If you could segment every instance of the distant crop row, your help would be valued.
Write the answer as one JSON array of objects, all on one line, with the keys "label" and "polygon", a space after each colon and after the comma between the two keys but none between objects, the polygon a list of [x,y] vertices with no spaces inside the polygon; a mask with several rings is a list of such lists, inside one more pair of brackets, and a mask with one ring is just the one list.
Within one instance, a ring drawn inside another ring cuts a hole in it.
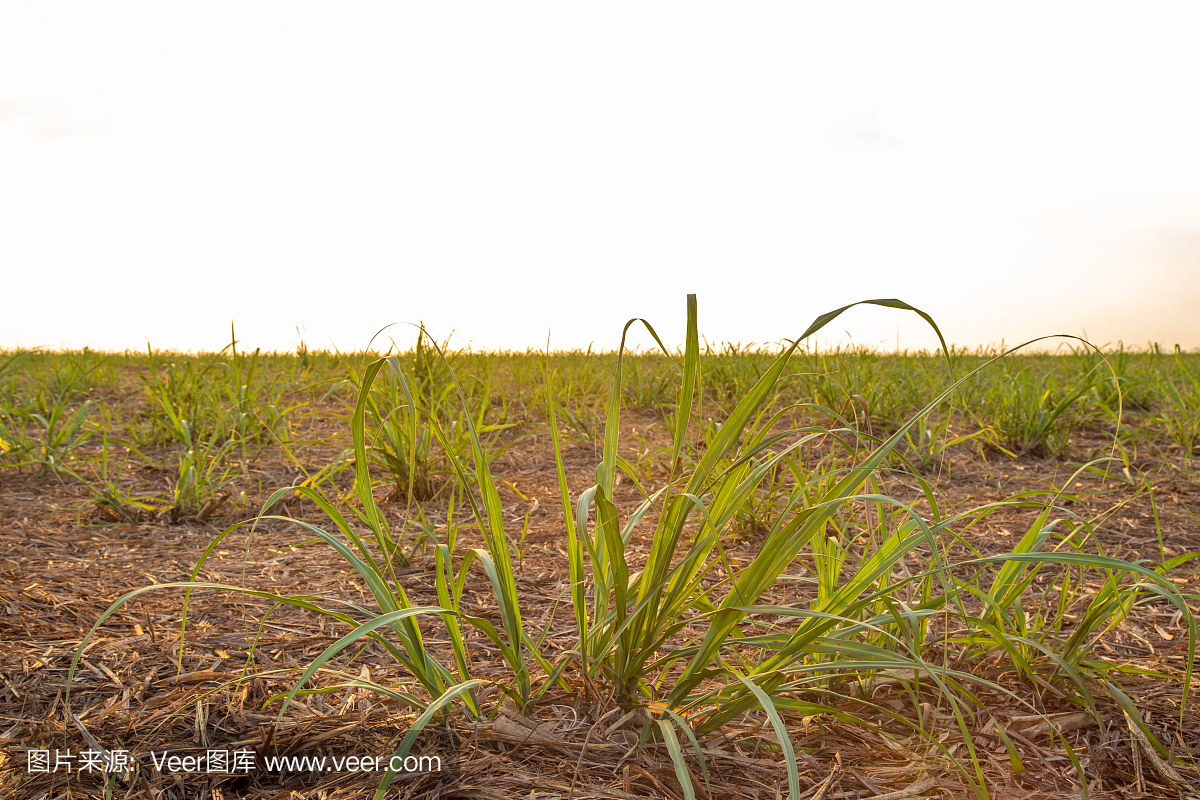
[{"label": "distant crop row", "polygon": [[[302,422],[332,397],[348,415],[355,385],[373,355],[300,351],[288,354],[239,351],[235,342],[218,354],[54,352],[33,351],[0,353],[0,467],[34,468],[82,477],[80,454],[91,452],[93,488],[116,511],[166,509],[175,515],[211,511],[232,475],[270,450],[290,447]],[[1125,462],[1138,453],[1191,466],[1200,443],[1200,354],[1159,350],[1098,352],[1075,341],[1056,355],[1017,354],[998,361],[961,386],[906,433],[900,451],[921,471],[940,467],[948,447],[966,444],[984,454],[1054,457],[1068,453],[1072,435],[1091,431],[1107,436]],[[447,463],[424,417],[410,414],[418,395],[450,429],[457,411],[448,376],[452,369],[461,381],[477,427],[493,455],[504,449],[498,433],[549,416],[541,375],[548,366],[560,405],[556,415],[566,434],[595,444],[599,441],[616,355],[585,352],[476,353],[456,350],[443,341],[444,361],[427,345],[400,354],[375,387],[366,410],[374,432],[370,457],[402,494],[426,499]],[[799,406],[797,414],[819,423],[843,416],[864,432],[885,436],[898,429],[955,378],[995,358],[997,352],[954,350],[950,359],[934,354],[891,354],[853,348],[820,353],[793,352],[775,391],[779,402]],[[726,346],[702,352],[702,424],[720,425],[733,404],[771,367],[779,349]],[[649,411],[667,419],[676,400],[678,370],[664,354],[625,354],[621,406]],[[125,497],[113,477],[114,459],[149,464],[171,472],[171,486]],[[450,443],[462,455],[467,444],[466,430],[455,428]]]}]

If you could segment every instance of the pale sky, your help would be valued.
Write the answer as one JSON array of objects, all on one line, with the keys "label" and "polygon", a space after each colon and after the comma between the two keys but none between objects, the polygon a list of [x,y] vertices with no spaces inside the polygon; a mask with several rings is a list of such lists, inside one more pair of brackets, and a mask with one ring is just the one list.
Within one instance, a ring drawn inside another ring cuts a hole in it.
[{"label": "pale sky", "polygon": [[[477,348],[614,347],[626,318],[644,316],[674,345],[683,339],[685,293],[698,293],[701,331],[711,341],[771,342],[798,335],[818,313],[864,298],[899,297],[932,313],[951,342],[971,346],[1059,333],[1085,334],[1097,344],[1200,346],[1200,5],[1178,4],[645,2],[221,3],[36,3],[0,4],[0,347],[220,350],[233,320],[244,346],[292,350],[301,332],[310,347],[359,350],[387,323],[425,321],[433,332]],[[849,312],[820,340],[924,348],[936,342],[915,315],[868,307]],[[407,346],[412,330],[398,325],[396,339]]]}]

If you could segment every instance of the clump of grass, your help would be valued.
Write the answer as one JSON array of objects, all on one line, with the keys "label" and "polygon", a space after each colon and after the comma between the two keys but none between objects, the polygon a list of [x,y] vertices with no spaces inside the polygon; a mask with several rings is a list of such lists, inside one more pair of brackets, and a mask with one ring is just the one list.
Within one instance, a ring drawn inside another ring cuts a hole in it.
[{"label": "clump of grass", "polygon": [[1096,376],[1092,370],[1064,387],[1054,376],[1035,372],[1023,363],[1018,371],[1007,373],[991,391],[992,430],[996,433],[996,445],[1012,456],[1029,454],[1039,457],[1051,457],[1062,453],[1069,444],[1071,429],[1065,414],[1095,386]]},{"label": "clump of grass", "polygon": [[186,518],[211,519],[219,514],[230,496],[228,483],[237,470],[232,463],[236,455],[243,465],[256,460],[273,441],[286,446],[290,438],[288,419],[302,404],[286,404],[278,376],[263,378],[259,349],[248,355],[238,353],[236,336],[231,329],[231,342],[221,353],[202,359],[184,358],[163,362],[148,348],[149,369],[140,373],[149,405],[149,428],[141,430],[142,444],[164,444],[169,447],[168,468],[172,472],[164,511],[174,522]]},{"label": "clump of grass", "polygon": [[286,438],[286,417],[298,406],[285,406],[280,388],[275,383],[259,380],[259,350],[247,356],[237,354],[236,341],[226,348],[232,355],[227,359],[221,354],[201,360],[186,358],[161,363],[150,350],[149,369],[141,373],[150,407],[150,441],[192,447],[199,440],[236,444],[246,457],[255,458],[262,448],[282,436]]},{"label": "clump of grass", "polygon": [[96,427],[90,419],[97,405],[87,396],[92,387],[90,380],[100,367],[93,354],[86,350],[65,358],[51,358],[49,372],[36,382],[27,381],[21,386],[19,367],[27,366],[35,354],[31,351],[19,351],[0,362],[0,454],[13,459],[20,465],[29,465],[57,474],[69,471],[83,445],[96,433]]},{"label": "clump of grass", "polygon": [[657,409],[670,405],[672,393],[672,380],[673,376],[669,370],[663,370],[660,359],[648,354],[630,360],[627,387],[624,395],[626,404],[635,408]]},{"label": "clump of grass", "polygon": [[34,450],[34,462],[44,469],[57,473],[76,458],[78,449],[91,438],[96,428],[89,424],[94,405],[90,399],[73,408],[69,406],[68,393],[51,396],[41,391],[37,403],[37,410],[30,411],[27,416],[41,428],[41,440]]},{"label": "clump of grass", "polygon": [[92,476],[76,471],[71,472],[73,477],[88,488],[91,494],[90,505],[98,517],[105,522],[135,522],[159,516],[165,509],[161,499],[155,496],[142,493],[123,485],[120,478],[131,458],[136,455],[144,461],[146,456],[127,446],[119,463],[114,466],[113,450],[122,448],[110,439],[106,432],[102,432],[101,450]]},{"label": "clump of grass", "polygon": [[[930,649],[955,650],[970,661],[1001,653],[1031,680],[1066,681],[1093,715],[1097,714],[1088,680],[1102,677],[1113,699],[1126,706],[1120,689],[1110,680],[1117,669],[1092,655],[1099,633],[1120,622],[1133,606],[1154,597],[1165,599],[1188,616],[1189,637],[1197,630],[1183,597],[1165,575],[1179,560],[1153,570],[1086,551],[1086,524],[1067,522],[1054,548],[1045,547],[1057,523],[1048,523],[1049,506],[1010,555],[952,560],[950,544],[965,542],[956,529],[1009,504],[1002,503],[943,518],[927,484],[922,483],[934,515],[927,519],[881,490],[878,476],[890,452],[954,390],[946,389],[884,441],[844,468],[806,475],[749,563],[732,569],[720,550],[738,510],[784,457],[818,435],[855,433],[849,429],[773,433],[774,417],[763,411],[796,346],[794,342],[746,393],[687,473],[653,494],[622,523],[612,499],[617,460],[619,356],[597,485],[586,491],[572,510],[562,460],[558,458],[581,666],[592,682],[610,687],[621,705],[665,708],[669,714],[645,720],[667,742],[686,794],[690,783],[674,729],[694,740],[753,708],[766,714],[784,745],[793,795],[799,789],[780,711],[845,714],[832,704],[842,686],[902,670],[924,676],[950,704],[970,752],[962,777],[983,795],[986,791],[966,720],[980,710],[970,684],[999,689],[994,683],[925,659]],[[700,394],[694,298],[689,298],[688,336],[672,443],[675,461],[683,451],[693,399]],[[798,558],[810,568],[816,596],[806,609],[759,605],[759,599]],[[1046,594],[1045,612],[1024,599],[1036,573],[1059,566],[1058,595]],[[646,562],[629,562],[629,546],[647,512],[657,517]],[[1088,599],[1078,590],[1088,572],[1108,575],[1103,592]],[[745,635],[740,630],[750,615],[776,618],[764,635]],[[820,317],[804,336],[811,335],[846,309]],[[685,628],[702,628],[692,641],[674,643]],[[1036,433],[1046,433],[1053,419],[1040,419]],[[917,311],[898,300],[875,303]],[[984,613],[972,611],[972,600],[983,600]],[[975,572],[970,580],[957,577],[964,568]],[[1075,398],[1054,405],[1058,414]]]},{"label": "clump of grass", "polygon": [[1200,371],[1192,371],[1177,348],[1175,355],[1175,377],[1167,375],[1160,379],[1168,408],[1158,416],[1158,422],[1167,437],[1184,451],[1189,466],[1193,464],[1197,448],[1200,444]]},{"label": "clump of grass", "polygon": [[19,351],[0,361],[0,457],[18,459],[30,448],[26,432],[24,409],[18,400],[14,378],[19,361],[26,353]]},{"label": "clump of grass", "polygon": [[[457,392],[463,391],[447,364],[439,362],[439,355],[449,345],[426,344],[426,332],[422,328],[413,352],[406,355],[406,365],[399,356],[388,356],[382,379],[376,379],[366,397],[367,418],[374,433],[369,450],[369,460],[385,470],[393,487],[392,496],[401,500],[422,502],[435,497],[442,479],[451,471],[447,463],[449,457],[463,458],[468,449],[469,433],[456,419]],[[471,415],[468,405],[476,407],[473,417],[474,428],[480,436],[487,434],[486,459],[489,463],[505,449],[494,434],[512,427],[514,423],[487,424],[486,418],[492,404],[490,380],[471,383],[463,398],[464,411]]]},{"label": "clump of grass", "polygon": [[[421,501],[430,499],[436,494],[432,460],[433,432],[422,412],[428,415],[431,406],[440,406],[444,396],[432,397],[429,384],[418,385],[416,395],[395,357],[390,357],[383,380],[376,383],[372,392],[367,395],[367,409],[376,437],[370,449],[371,460],[385,469],[392,481],[394,494],[401,499]],[[418,407],[418,397],[423,405]]]},{"label": "clump of grass", "polygon": [[959,435],[953,431],[954,416],[944,409],[938,409],[927,415],[916,416],[915,424],[905,430],[903,434],[903,455],[918,473],[927,474],[949,464],[945,456],[951,448],[971,441],[981,448],[988,439],[988,429],[982,429]]}]

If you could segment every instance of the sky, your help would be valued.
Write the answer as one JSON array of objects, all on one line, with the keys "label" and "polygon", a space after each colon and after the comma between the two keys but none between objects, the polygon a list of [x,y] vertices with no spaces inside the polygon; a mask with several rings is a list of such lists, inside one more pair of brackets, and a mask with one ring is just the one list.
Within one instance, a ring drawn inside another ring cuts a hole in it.
[{"label": "sky", "polygon": [[[700,329],[707,341],[765,345],[798,336],[822,312],[868,298],[897,297],[931,313],[950,342],[973,348],[1068,333],[1103,345],[1200,347],[1200,49],[1195,44],[1200,5],[1178,4],[646,2],[231,3],[46,2],[0,5],[0,347],[220,350],[234,325],[242,347],[360,350],[389,340],[407,348],[417,322],[462,348],[615,348],[628,318],[645,317],[672,347],[683,341],[686,293],[698,294]],[[916,314],[859,306],[818,334],[817,346],[853,343],[888,350],[936,346],[936,338]],[[636,328],[630,344],[650,341]]]}]

